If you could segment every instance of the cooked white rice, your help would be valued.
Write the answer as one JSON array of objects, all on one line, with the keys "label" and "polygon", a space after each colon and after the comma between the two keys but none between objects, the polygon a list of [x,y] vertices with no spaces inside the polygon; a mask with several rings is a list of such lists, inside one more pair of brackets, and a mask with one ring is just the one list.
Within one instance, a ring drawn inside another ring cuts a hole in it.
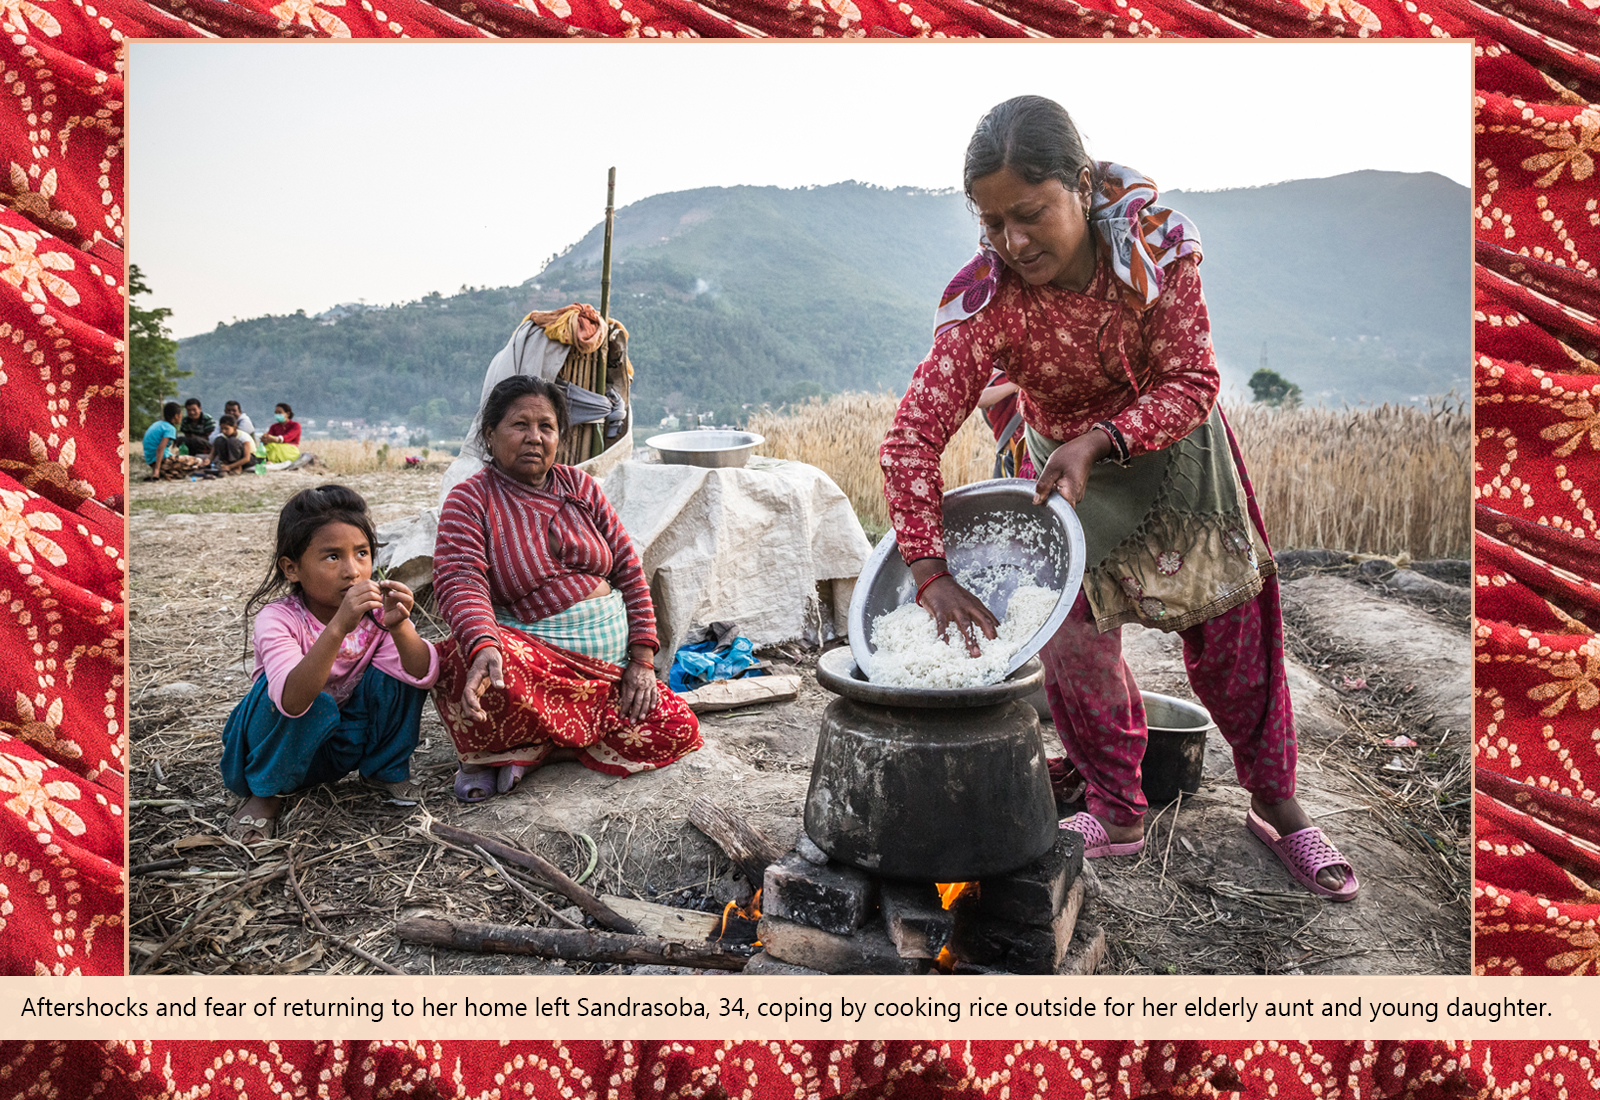
[{"label": "cooked white rice", "polygon": [[871,640],[876,651],[866,672],[872,682],[892,686],[936,689],[981,686],[999,682],[1016,652],[1039,631],[1057,603],[1059,593],[1029,584],[1015,589],[995,639],[978,634],[979,657],[972,658],[953,624],[942,639],[936,634],[933,617],[916,603],[909,603],[876,619],[871,628]]}]

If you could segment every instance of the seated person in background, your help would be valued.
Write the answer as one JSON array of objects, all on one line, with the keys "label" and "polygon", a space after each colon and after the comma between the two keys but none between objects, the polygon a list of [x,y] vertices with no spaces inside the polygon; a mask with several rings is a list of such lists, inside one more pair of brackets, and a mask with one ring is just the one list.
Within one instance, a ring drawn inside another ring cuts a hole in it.
[{"label": "seated person in background", "polygon": [[145,460],[151,469],[145,481],[180,478],[200,467],[200,461],[193,457],[178,454],[178,425],[184,409],[176,402],[170,401],[163,406],[162,418],[152,423],[143,436],[143,451]]},{"label": "seated person in background", "polygon": [[290,462],[299,457],[300,426],[293,418],[292,408],[286,403],[280,403],[275,406],[275,422],[268,427],[261,440],[265,461],[273,464]]},{"label": "seated person in background", "polygon": [[223,474],[237,474],[245,467],[253,463],[255,447],[252,439],[238,432],[235,417],[225,414],[220,421],[219,434],[214,438],[212,452],[214,466]]},{"label": "seated person in background", "polygon": [[210,439],[217,428],[214,419],[203,412],[200,400],[192,396],[184,403],[184,416],[177,429],[180,443],[186,445],[191,456],[208,453],[210,449]]},{"label": "seated person in background", "polygon": [[225,402],[224,411],[225,415],[230,415],[234,418],[239,435],[248,438],[254,444],[257,433],[250,417],[242,412],[240,402],[233,400]]},{"label": "seated person in background", "polygon": [[[256,433],[253,424],[248,416],[242,413],[239,402],[229,400],[224,407],[224,415],[233,417],[239,435],[248,439],[254,445]],[[211,434],[210,439],[213,445],[218,437],[222,434],[219,420],[219,427]]]}]

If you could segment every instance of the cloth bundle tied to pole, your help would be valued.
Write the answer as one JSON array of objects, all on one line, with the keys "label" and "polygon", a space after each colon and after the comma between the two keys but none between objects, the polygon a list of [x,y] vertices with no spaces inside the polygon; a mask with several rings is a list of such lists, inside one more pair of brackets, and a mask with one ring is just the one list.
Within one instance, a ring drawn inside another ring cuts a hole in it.
[{"label": "cloth bundle tied to pole", "polygon": [[547,338],[571,346],[586,354],[591,354],[600,350],[606,341],[606,325],[600,314],[593,306],[583,303],[574,303],[558,310],[529,312],[524,319],[542,327]]}]

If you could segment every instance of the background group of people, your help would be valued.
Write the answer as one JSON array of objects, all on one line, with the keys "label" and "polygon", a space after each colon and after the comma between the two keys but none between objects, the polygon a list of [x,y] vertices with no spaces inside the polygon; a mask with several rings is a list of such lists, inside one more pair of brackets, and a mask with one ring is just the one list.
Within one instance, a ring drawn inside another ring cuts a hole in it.
[{"label": "background group of people", "polygon": [[204,412],[199,398],[191,397],[181,405],[175,401],[165,402],[161,418],[150,425],[143,437],[144,460],[150,469],[146,481],[198,476],[217,477],[241,473],[248,469],[282,468],[299,457],[300,425],[293,418],[293,410],[286,402],[275,405],[273,423],[258,436],[253,422],[237,401],[226,401],[223,416],[217,421]]}]

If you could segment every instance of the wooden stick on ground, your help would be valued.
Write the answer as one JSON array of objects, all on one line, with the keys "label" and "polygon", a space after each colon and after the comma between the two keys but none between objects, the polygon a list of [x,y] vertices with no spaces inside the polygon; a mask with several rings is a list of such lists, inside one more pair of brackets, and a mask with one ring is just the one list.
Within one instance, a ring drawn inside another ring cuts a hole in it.
[{"label": "wooden stick on ground", "polygon": [[766,867],[784,856],[784,848],[742,819],[734,816],[715,804],[707,797],[702,796],[693,803],[689,812],[689,821],[723,850],[754,886],[759,887],[763,881]]},{"label": "wooden stick on ground", "polygon": [[287,871],[289,882],[297,899],[306,913],[310,918],[317,932],[344,950],[389,974],[400,975],[405,973],[381,959],[331,933],[313,909],[299,885],[291,857]]},{"label": "wooden stick on ground", "polygon": [[489,853],[481,845],[474,845],[474,849],[482,859],[488,863],[505,881],[526,899],[544,910],[547,914],[571,928],[580,930],[583,926],[560,913],[518,881]]},{"label": "wooden stick on ground", "polygon": [[741,945],[695,944],[649,937],[598,932],[504,926],[458,920],[438,914],[413,916],[396,924],[395,933],[402,941],[476,952],[538,955],[572,961],[587,961],[618,964],[659,964],[741,972],[757,948]]},{"label": "wooden stick on ground", "polygon": [[552,888],[570,899],[599,923],[617,932],[633,935],[639,931],[636,925],[608,907],[593,894],[575,882],[547,861],[533,854],[477,834],[434,820],[430,826],[432,833],[444,839],[453,841],[467,848],[479,847],[499,858],[531,870]]}]

